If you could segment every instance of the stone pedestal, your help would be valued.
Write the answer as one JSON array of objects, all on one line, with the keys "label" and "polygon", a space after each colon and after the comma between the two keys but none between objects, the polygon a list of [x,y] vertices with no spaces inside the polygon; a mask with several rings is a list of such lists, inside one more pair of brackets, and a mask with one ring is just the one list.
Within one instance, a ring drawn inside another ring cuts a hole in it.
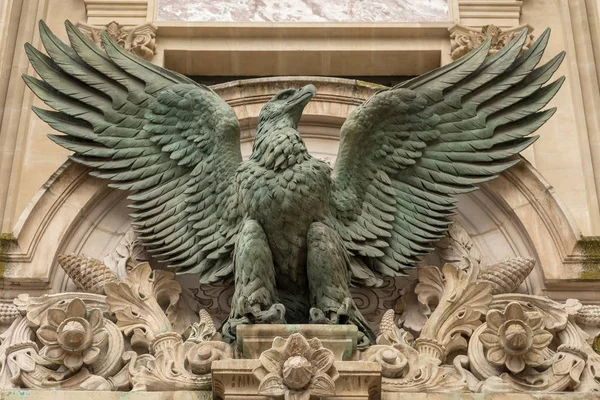
[{"label": "stone pedestal", "polygon": [[[232,359],[212,362],[213,391],[215,398],[225,400],[265,400],[273,398],[258,394],[259,381],[253,374],[253,370],[261,366],[259,360]],[[363,400],[380,398],[381,388],[381,366],[375,362],[353,361],[338,361],[333,363],[339,374],[339,378],[335,381],[336,395],[326,398],[333,400]]]},{"label": "stone pedestal", "polygon": [[[238,327],[237,333],[238,343],[238,350],[245,359],[232,359],[213,361],[212,366],[213,393],[217,399],[230,400],[268,399],[274,397],[265,395],[266,386],[283,391],[290,391],[289,370],[295,368],[289,366],[288,361],[294,358],[301,359],[309,365],[307,370],[312,376],[299,391],[307,391],[316,397],[325,390],[330,390],[327,399],[354,399],[358,400],[379,399],[381,391],[381,365],[375,362],[359,361],[349,361],[356,358],[357,327],[348,325],[250,325]],[[320,385],[319,381],[328,381],[330,386]]]},{"label": "stone pedestal", "polygon": [[316,338],[320,340],[324,347],[330,350],[334,353],[336,361],[344,361],[351,360],[356,353],[357,345],[357,327],[353,325],[334,325],[302,324],[293,325],[277,324],[266,325],[265,323],[260,325],[240,325],[237,329],[237,345],[244,358],[249,359],[258,359],[260,354],[271,347],[275,337],[287,338],[294,333],[299,333],[307,339]]}]

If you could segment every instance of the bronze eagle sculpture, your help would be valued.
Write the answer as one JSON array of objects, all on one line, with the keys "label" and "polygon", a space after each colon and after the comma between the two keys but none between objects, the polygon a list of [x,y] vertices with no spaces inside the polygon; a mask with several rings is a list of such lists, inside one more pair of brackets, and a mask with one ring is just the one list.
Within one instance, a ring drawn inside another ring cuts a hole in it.
[{"label": "bronze eagle sculpture", "polygon": [[48,56],[27,43],[26,52],[40,79],[24,75],[27,86],[54,111],[33,107],[33,111],[54,129],[66,135],[49,135],[54,142],[75,153],[70,159],[93,169],[89,174],[109,181],[109,186],[129,192],[132,225],[149,254],[181,273],[198,274],[203,285],[234,279],[235,288],[230,316],[223,327],[224,334],[233,337],[237,323],[349,323],[357,325],[365,342],[373,341],[373,334],[349,294],[350,284],[377,286],[383,276],[394,276],[416,266],[448,229],[458,195],[472,191],[519,161],[515,156],[538,138],[530,135],[551,117],[556,109],[542,110],[563,84],[564,77],[545,85],[564,59],[564,52],[538,67],[550,35],[547,29],[524,53],[525,31],[501,50],[489,56],[490,41],[452,63],[375,94],[350,114],[342,127],[339,151],[334,169],[309,154],[297,128],[304,108],[317,92],[313,85],[279,91],[261,110],[251,157],[244,162],[240,150],[240,127],[233,109],[207,86],[138,58],[102,34],[103,51],[67,20],[66,24],[70,47],[61,41],[40,21],[41,40]]}]

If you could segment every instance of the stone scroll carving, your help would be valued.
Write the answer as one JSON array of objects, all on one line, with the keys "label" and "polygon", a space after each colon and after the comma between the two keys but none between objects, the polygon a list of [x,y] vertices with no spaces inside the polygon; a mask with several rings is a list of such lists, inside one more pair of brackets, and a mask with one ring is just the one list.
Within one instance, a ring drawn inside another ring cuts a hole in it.
[{"label": "stone scroll carving", "polygon": [[150,23],[148,23],[132,27],[121,26],[117,21],[113,21],[104,26],[91,25],[81,22],[78,23],[77,27],[95,42],[98,46],[103,47],[101,39],[101,32],[105,32],[117,43],[124,49],[133,53],[146,60],[152,60],[156,52],[156,27]]},{"label": "stone scroll carving", "polygon": [[463,56],[483,43],[487,38],[491,38],[491,45],[489,51],[490,55],[497,52],[513,40],[523,30],[527,30],[527,40],[523,43],[522,51],[527,50],[533,42],[534,37],[531,33],[534,29],[528,25],[523,25],[518,27],[507,29],[502,29],[494,25],[485,25],[479,30],[462,25],[456,24],[449,28],[451,43],[451,59],[455,60]]}]

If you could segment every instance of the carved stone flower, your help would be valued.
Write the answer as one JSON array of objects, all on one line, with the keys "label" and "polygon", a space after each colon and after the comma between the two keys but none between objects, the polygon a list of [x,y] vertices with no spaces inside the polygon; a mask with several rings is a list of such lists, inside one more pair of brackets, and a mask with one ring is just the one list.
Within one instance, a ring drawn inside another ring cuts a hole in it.
[{"label": "carved stone flower", "polygon": [[254,374],[260,379],[258,394],[273,397],[284,396],[285,400],[308,400],[311,395],[319,397],[327,397],[335,394],[335,381],[339,375],[334,365],[334,354],[329,350],[323,347],[319,339],[314,338],[309,341],[300,334],[295,332],[286,340],[280,337],[274,339],[272,348],[262,353],[260,357],[261,367],[254,370]]},{"label": "carved stone flower", "polygon": [[40,327],[37,332],[37,337],[44,345],[40,352],[41,356],[57,364],[63,364],[72,371],[76,371],[84,364],[89,365],[94,363],[100,355],[100,349],[107,339],[108,335],[104,325],[102,312],[98,309],[87,310],[82,300],[75,298],[68,306],[66,312],[61,309],[53,308],[48,311],[48,324]]},{"label": "carved stone flower", "polygon": [[537,312],[525,313],[518,302],[510,302],[504,311],[492,310],[486,315],[487,328],[480,334],[480,339],[487,351],[487,360],[492,364],[498,366],[505,366],[513,373],[518,373],[524,370],[526,366],[538,366],[544,362],[543,351],[551,342],[553,338],[552,334],[542,328],[544,322],[541,314]]}]

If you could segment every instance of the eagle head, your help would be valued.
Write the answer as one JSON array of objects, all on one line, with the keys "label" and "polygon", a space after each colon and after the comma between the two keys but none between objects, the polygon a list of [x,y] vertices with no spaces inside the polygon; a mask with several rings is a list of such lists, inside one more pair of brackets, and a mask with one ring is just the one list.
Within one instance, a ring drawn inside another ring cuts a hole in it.
[{"label": "eagle head", "polygon": [[314,85],[310,84],[300,89],[285,89],[278,92],[262,109],[259,115],[259,126],[264,124],[283,123],[286,125],[291,124],[292,128],[297,128],[300,118],[305,107],[308,103],[316,94],[316,89]]}]

